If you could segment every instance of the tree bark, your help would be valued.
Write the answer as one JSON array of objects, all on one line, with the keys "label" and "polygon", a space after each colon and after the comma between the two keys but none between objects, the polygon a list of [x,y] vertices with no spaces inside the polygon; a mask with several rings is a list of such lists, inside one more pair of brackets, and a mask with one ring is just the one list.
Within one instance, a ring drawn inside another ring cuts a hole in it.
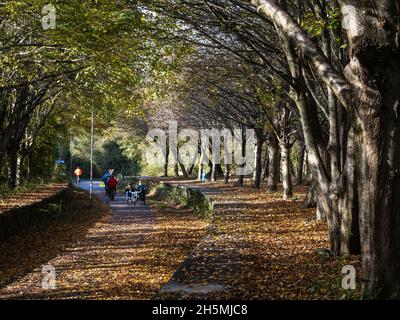
[{"label": "tree bark", "polygon": [[18,149],[13,147],[14,148],[8,148],[7,150],[8,170],[8,187],[11,189],[15,189],[17,184],[17,169],[18,153]]},{"label": "tree bark", "polygon": [[290,174],[292,178],[296,178],[296,174],[294,169],[293,162],[289,154],[289,160]]},{"label": "tree bark", "polygon": [[227,184],[229,183],[230,173],[230,165],[228,164],[226,165],[225,166],[224,179],[224,183]]},{"label": "tree bark", "polygon": [[[318,47],[292,18],[274,0],[253,0],[259,13],[271,19],[301,54],[302,58],[311,64],[319,76],[332,91],[338,100],[346,109],[355,124],[355,138],[360,147],[356,152],[358,201],[358,212],[360,220],[360,231],[362,247],[362,277],[367,280],[362,288],[369,297],[399,297],[400,287],[400,199],[398,195],[400,191],[400,121],[398,116],[400,77],[400,56],[399,52],[400,32],[400,7],[397,0],[366,1],[340,1],[341,7],[350,6],[355,9],[355,15],[350,17],[351,24],[347,29],[347,37],[350,49],[350,62],[346,69],[346,80],[343,74],[336,71]],[[341,196],[340,184],[335,176],[332,187],[327,175],[318,166],[320,161],[313,152],[313,143],[305,133],[306,143],[310,158],[310,168],[319,185],[318,198],[328,215],[327,219],[333,251],[341,248],[337,241],[337,212]],[[303,124],[303,130],[307,130],[304,111],[299,108]],[[323,196],[329,194],[329,199]]]},{"label": "tree bark", "polygon": [[[242,157],[245,157],[246,155],[246,145],[247,147],[246,140],[246,130],[245,126],[242,126],[242,145],[241,147]],[[243,187],[244,185],[244,175],[239,175],[238,180],[238,186]],[[246,164],[247,163],[244,163],[240,165],[241,168],[245,168]]]},{"label": "tree bark", "polygon": [[303,174],[304,166],[305,150],[305,146],[303,143],[300,147],[300,151],[299,153],[297,169],[296,179],[296,183],[299,187],[300,186],[303,184]]},{"label": "tree bark", "polygon": [[354,138],[354,128],[349,133],[346,164],[343,185],[345,189],[339,203],[339,211],[341,214],[341,242],[340,249],[343,256],[357,255],[361,253],[359,221],[357,183],[357,169],[355,157],[356,153],[356,147]]},{"label": "tree bark", "polygon": [[22,178],[23,170],[23,162],[24,158],[19,154],[21,153],[17,153],[16,176],[16,186],[20,186],[22,183],[22,182],[23,176]]},{"label": "tree bark", "polygon": [[265,152],[265,156],[263,168],[262,178],[263,180],[268,177],[269,161],[269,145],[267,144]]},{"label": "tree bark", "polygon": [[216,182],[217,180],[217,166],[214,162],[211,167],[212,168],[211,171],[211,180],[212,182]]},{"label": "tree bark", "polygon": [[174,166],[174,173],[175,177],[179,177],[179,166],[180,165],[176,164]]},{"label": "tree bark", "polygon": [[368,279],[364,286],[364,292],[372,297],[387,298],[400,297],[400,137],[400,120],[398,115],[400,79],[400,52],[399,48],[400,34],[400,7],[398,1],[386,0],[375,2],[375,8],[371,8],[369,2],[365,0],[359,2],[356,9],[363,12],[362,19],[355,18],[356,28],[348,28],[347,33],[350,49],[350,62],[346,69],[347,78],[354,88],[356,125],[355,132],[356,142],[360,147],[356,149],[357,179],[360,226],[362,249],[363,278]]},{"label": "tree bark", "polygon": [[164,166],[163,171],[164,169],[163,176],[164,177],[168,177],[168,173],[169,159],[169,149],[167,145],[166,150],[166,151],[164,159]]},{"label": "tree bark", "polygon": [[282,170],[283,192],[283,198],[286,200],[290,199],[293,195],[293,191],[291,175],[290,168],[290,157],[289,155],[290,151],[289,147],[289,143],[283,139],[280,144],[281,152],[281,164]]},{"label": "tree bark", "polygon": [[193,172],[195,165],[196,164],[191,164],[187,171],[188,175],[191,176]]},{"label": "tree bark", "polygon": [[279,159],[279,147],[277,138],[275,134],[271,134],[269,145],[269,166],[267,182],[268,180],[268,186],[267,188],[268,192],[276,192],[278,189],[278,181]]},{"label": "tree bark", "polygon": [[258,189],[261,187],[262,173],[262,150],[264,142],[263,138],[260,134],[256,134],[255,158],[255,162],[254,183],[254,187]]},{"label": "tree bark", "polygon": [[184,164],[180,162],[179,161],[179,166],[181,170],[184,177],[185,178],[189,178],[189,176],[186,169]]},{"label": "tree bark", "polygon": [[31,169],[32,163],[32,154],[30,151],[26,157],[26,180],[29,181],[32,177],[32,167]]},{"label": "tree bark", "polygon": [[199,162],[198,180],[198,181],[202,181],[202,177],[204,170],[204,164],[201,163],[201,159]]},{"label": "tree bark", "polygon": [[303,208],[305,209],[314,208],[317,206],[316,199],[316,183],[313,179],[309,188],[302,207]]}]

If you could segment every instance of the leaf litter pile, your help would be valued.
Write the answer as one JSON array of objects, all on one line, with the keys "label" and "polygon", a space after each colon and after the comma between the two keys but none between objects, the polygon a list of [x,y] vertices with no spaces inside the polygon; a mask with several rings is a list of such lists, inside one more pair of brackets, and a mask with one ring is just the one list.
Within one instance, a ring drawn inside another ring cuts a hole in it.
[{"label": "leaf litter pile", "polygon": [[[316,248],[329,248],[326,224],[314,220],[315,209],[300,209],[306,189],[300,187],[291,201],[282,201],[281,193],[267,194],[264,187],[260,190],[253,189],[249,184],[241,188],[231,184],[199,184],[213,198],[215,210],[211,223],[194,215],[191,209],[159,205],[148,211],[129,208],[121,205],[118,216],[97,200],[92,210],[84,209],[82,202],[87,200],[87,193],[80,191],[71,191],[67,193],[70,217],[50,227],[37,228],[0,243],[0,298],[45,299],[191,299],[195,298],[218,299],[339,299],[358,298],[359,291],[346,291],[341,288],[342,267],[349,264],[354,265],[358,271],[360,266],[357,256],[342,260],[331,257],[321,257],[315,253]],[[56,271],[56,290],[42,290],[42,265],[53,265]],[[176,289],[170,292],[161,290],[169,280],[178,284]],[[202,291],[198,289],[211,287],[219,290]]]},{"label": "leaf litter pile", "polygon": [[10,194],[7,194],[3,197],[0,193],[0,214],[9,210],[26,206],[34,204],[46,198],[49,198],[59,193],[67,188],[67,184],[63,183],[53,183],[53,184],[37,186],[29,191],[23,190],[23,192],[14,193]]},{"label": "leaf litter pile", "polygon": [[[293,200],[283,201],[281,192],[271,194],[265,193],[266,185],[260,191],[252,188],[249,181],[245,187],[238,187],[233,184],[225,185],[221,183],[200,185],[204,190],[211,189],[210,195],[214,202],[215,209],[211,231],[196,248],[184,267],[175,277],[174,281],[179,284],[176,290],[159,294],[157,299],[350,299],[359,298],[359,290],[351,291],[342,290],[342,280],[345,275],[341,273],[343,265],[354,265],[359,271],[360,265],[357,257],[351,257],[346,260],[316,255],[316,249],[329,248],[328,234],[326,223],[315,221],[315,209],[301,209],[307,188],[304,187],[297,189]],[[209,287],[218,289],[204,292],[201,288]]]},{"label": "leaf litter pile", "polygon": [[[149,299],[154,296],[163,283],[167,282],[173,273],[200,240],[206,230],[207,222],[194,216],[190,209],[176,211],[142,210],[138,207],[134,208],[121,204],[117,215],[110,212],[109,208],[96,199],[93,210],[85,209],[87,194],[82,191],[72,191],[67,193],[65,202],[71,205],[65,209],[70,214],[70,218],[51,226],[44,226],[0,243],[0,298],[5,299]],[[56,272],[56,288],[49,290],[42,289],[42,268],[46,264],[54,267]]]}]

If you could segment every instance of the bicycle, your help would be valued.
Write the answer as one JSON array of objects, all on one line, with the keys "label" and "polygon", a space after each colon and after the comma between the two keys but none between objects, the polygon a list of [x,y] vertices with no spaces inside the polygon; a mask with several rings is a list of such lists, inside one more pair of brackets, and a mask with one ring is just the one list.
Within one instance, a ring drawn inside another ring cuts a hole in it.
[{"label": "bicycle", "polygon": [[139,197],[139,193],[141,192],[135,191],[130,191],[126,192],[126,202],[128,206],[132,201],[133,206],[136,206],[137,201]]}]

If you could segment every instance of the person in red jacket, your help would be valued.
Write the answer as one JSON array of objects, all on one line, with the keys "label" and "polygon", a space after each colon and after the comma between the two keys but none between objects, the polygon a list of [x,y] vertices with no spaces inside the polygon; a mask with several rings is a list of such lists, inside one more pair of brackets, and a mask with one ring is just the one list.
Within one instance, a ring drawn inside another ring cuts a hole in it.
[{"label": "person in red jacket", "polygon": [[118,180],[116,179],[114,175],[111,175],[107,180],[106,184],[109,195],[111,199],[111,200],[115,200],[114,199],[116,192],[116,188],[118,184]]}]

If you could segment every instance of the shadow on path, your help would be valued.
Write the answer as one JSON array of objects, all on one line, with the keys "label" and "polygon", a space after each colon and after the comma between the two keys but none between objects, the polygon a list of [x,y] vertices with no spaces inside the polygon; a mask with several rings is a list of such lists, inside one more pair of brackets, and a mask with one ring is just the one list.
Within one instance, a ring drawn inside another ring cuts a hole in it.
[{"label": "shadow on path", "polygon": [[[112,210],[112,214],[103,218],[87,231],[87,233],[80,241],[73,244],[53,259],[49,260],[46,264],[55,268],[56,276],[56,288],[51,290],[43,289],[42,282],[45,276],[42,272],[42,268],[38,268],[4,288],[0,289],[0,299],[127,299],[134,298],[139,294],[138,289],[147,285],[145,277],[139,275],[146,271],[146,264],[143,258],[146,250],[142,245],[147,235],[154,227],[154,215],[151,209],[138,203],[136,207],[128,207],[125,202],[125,195],[118,193],[114,201],[109,204]],[[104,200],[104,191],[97,180],[94,185],[94,194]],[[85,190],[89,189],[88,181],[82,181],[79,187]]]}]

